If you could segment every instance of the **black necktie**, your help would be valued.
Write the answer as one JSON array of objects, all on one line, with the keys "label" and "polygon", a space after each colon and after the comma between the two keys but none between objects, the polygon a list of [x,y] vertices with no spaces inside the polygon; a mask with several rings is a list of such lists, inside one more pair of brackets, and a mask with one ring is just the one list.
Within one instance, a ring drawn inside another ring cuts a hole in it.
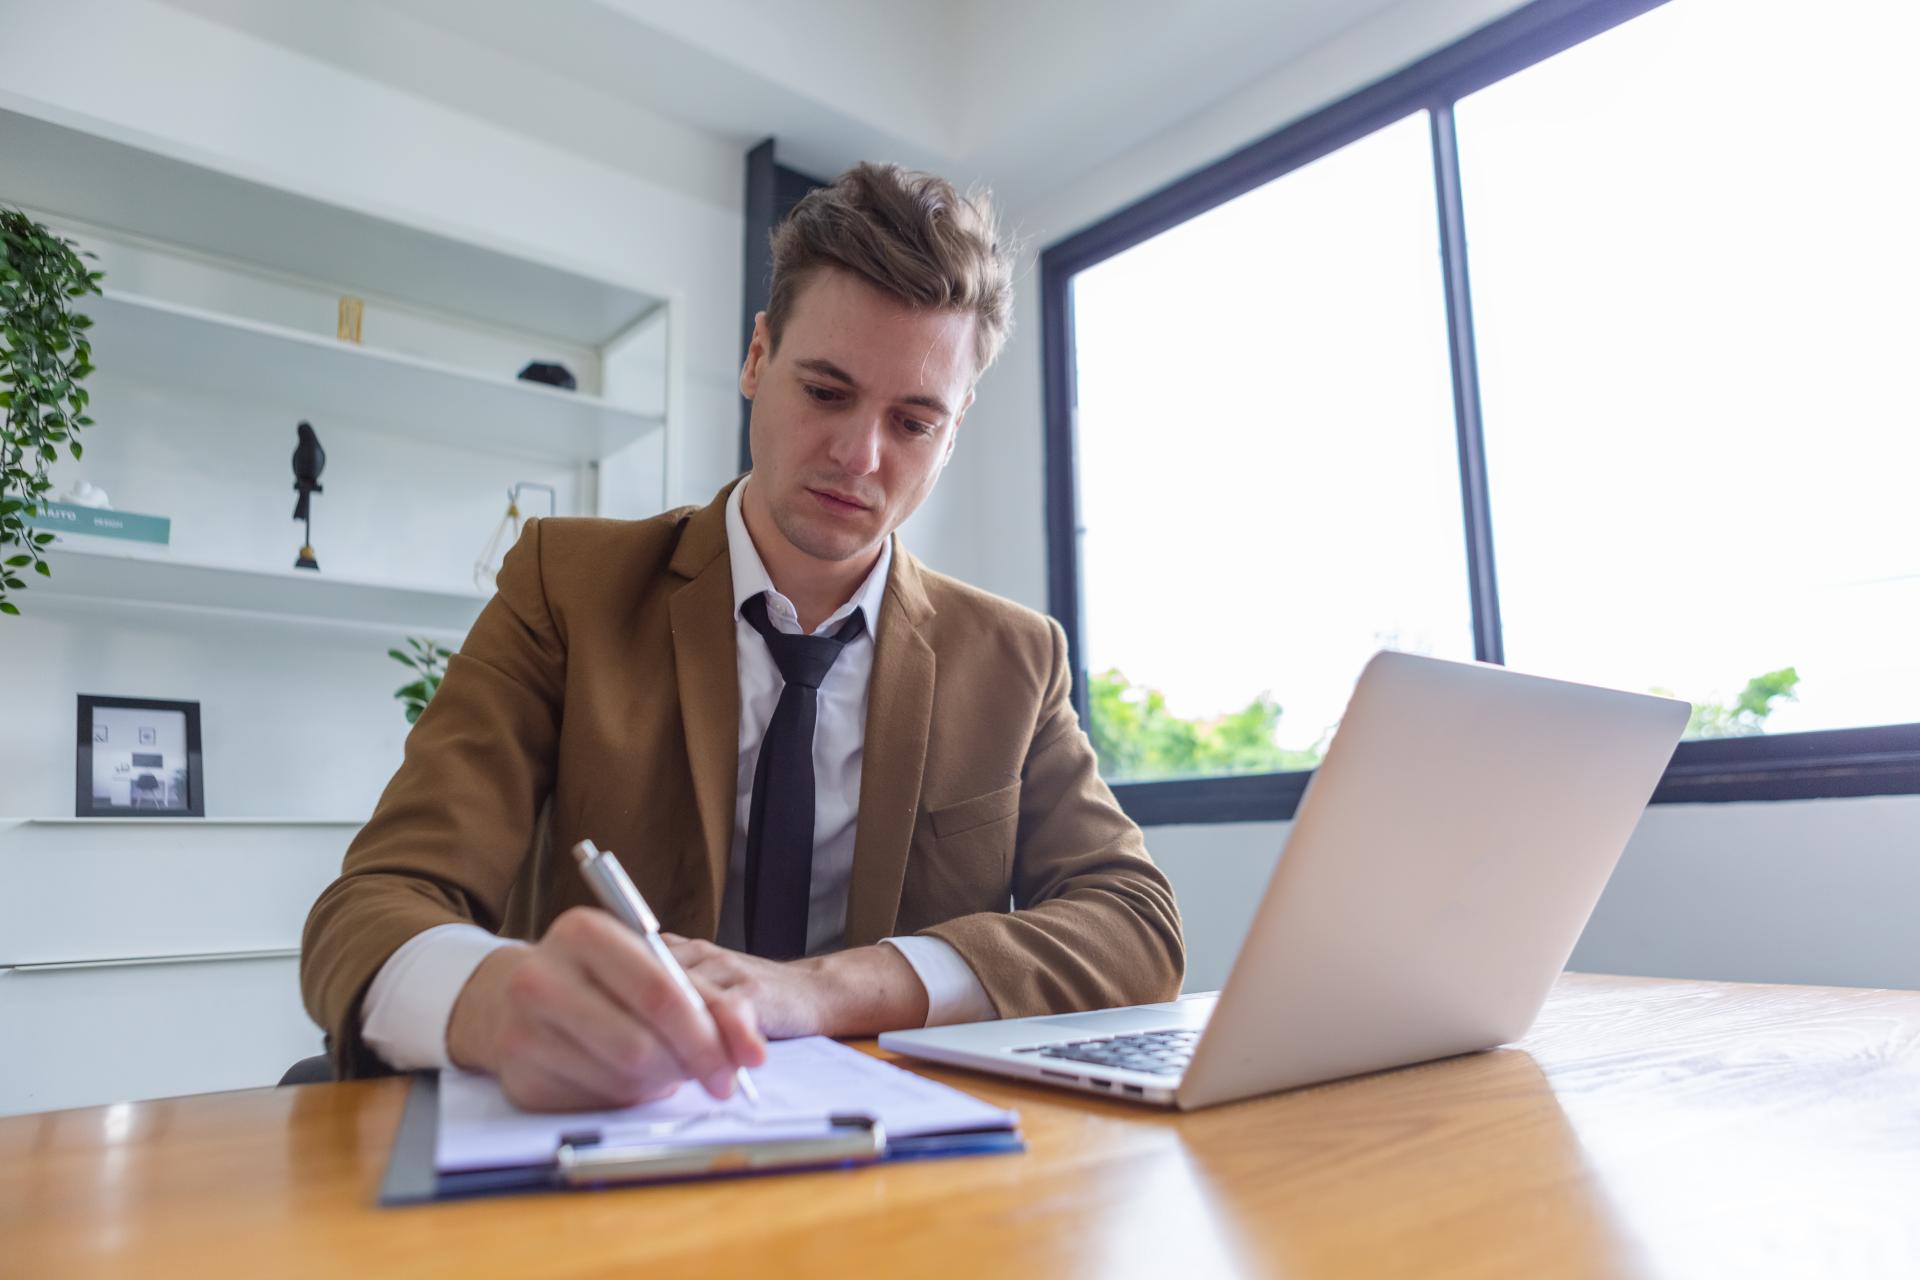
[{"label": "black necktie", "polygon": [[753,780],[746,845],[745,926],[748,953],[782,961],[806,954],[815,814],[813,751],[818,689],[845,645],[864,631],[864,615],[857,610],[830,636],[788,634],[776,630],[768,619],[764,592],[742,603],[741,613],[764,639],[785,682],[760,748]]}]

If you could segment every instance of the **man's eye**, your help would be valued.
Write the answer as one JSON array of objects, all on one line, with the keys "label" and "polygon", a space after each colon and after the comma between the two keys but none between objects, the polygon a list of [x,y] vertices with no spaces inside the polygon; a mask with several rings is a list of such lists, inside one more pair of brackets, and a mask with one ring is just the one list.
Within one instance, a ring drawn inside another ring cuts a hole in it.
[{"label": "man's eye", "polygon": [[803,384],[806,394],[812,399],[820,403],[831,403],[840,400],[840,393],[836,390],[811,384]]},{"label": "man's eye", "polygon": [[908,418],[903,420],[903,424],[910,433],[917,436],[929,435],[938,429],[936,425]]}]

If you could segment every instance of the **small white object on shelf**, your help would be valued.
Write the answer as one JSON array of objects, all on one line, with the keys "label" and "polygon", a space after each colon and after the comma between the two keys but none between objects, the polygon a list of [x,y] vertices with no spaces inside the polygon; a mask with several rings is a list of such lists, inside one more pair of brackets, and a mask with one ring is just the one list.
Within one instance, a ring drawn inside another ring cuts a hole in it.
[{"label": "small white object on shelf", "polygon": [[72,505],[104,509],[111,509],[112,505],[108,494],[97,486],[83,479],[77,479],[59,499]]}]

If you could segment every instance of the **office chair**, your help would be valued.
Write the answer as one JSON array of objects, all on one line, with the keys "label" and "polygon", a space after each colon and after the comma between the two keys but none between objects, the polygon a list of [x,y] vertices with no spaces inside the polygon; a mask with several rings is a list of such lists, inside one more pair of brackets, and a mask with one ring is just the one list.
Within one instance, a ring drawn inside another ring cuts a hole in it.
[{"label": "office chair", "polygon": [[298,1085],[334,1082],[335,1076],[331,1060],[326,1054],[300,1059],[289,1068],[278,1082],[278,1086]]}]

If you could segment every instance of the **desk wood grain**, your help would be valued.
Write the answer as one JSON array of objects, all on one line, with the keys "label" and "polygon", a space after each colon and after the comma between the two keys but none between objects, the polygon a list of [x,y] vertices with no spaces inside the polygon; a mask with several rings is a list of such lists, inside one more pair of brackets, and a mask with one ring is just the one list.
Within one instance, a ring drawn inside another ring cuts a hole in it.
[{"label": "desk wood grain", "polygon": [[0,1119],[0,1276],[21,1276],[925,1276],[1213,1277],[1920,1276],[1920,993],[1566,976],[1521,1046],[1178,1116],[944,1069],[928,1073],[1022,1114],[1029,1153],[734,1182],[381,1209],[373,1203],[406,1086],[398,1080],[232,1092]]}]

